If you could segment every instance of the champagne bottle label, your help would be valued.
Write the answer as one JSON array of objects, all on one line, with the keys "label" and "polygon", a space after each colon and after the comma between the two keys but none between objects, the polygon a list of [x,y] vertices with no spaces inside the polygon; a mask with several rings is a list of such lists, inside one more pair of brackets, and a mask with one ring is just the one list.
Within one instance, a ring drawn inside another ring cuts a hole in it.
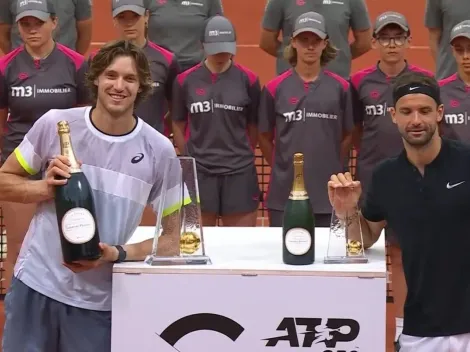
[{"label": "champagne bottle label", "polygon": [[310,233],[306,229],[302,228],[292,228],[287,231],[285,237],[285,244],[286,248],[291,254],[296,255],[303,255],[308,252],[311,247],[312,243],[312,237]]},{"label": "champagne bottle label", "polygon": [[89,241],[94,237],[96,226],[94,219],[91,213],[87,209],[83,208],[73,208],[66,212],[62,219],[62,231],[65,239],[71,243],[76,244],[81,244],[85,243]]}]

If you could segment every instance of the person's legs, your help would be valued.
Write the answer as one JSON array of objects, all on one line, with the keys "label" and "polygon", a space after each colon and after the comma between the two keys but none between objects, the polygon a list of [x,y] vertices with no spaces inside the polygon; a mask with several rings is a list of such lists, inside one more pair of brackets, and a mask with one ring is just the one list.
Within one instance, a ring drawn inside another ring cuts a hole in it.
[{"label": "person's legs", "polygon": [[224,226],[231,226],[252,227],[256,226],[257,214],[260,201],[260,191],[255,164],[253,166],[239,173],[230,175],[221,176],[221,192],[219,196],[221,204],[221,210],[222,222]]},{"label": "person's legs", "polygon": [[57,318],[57,313],[58,303],[39,293],[33,290],[17,279],[13,278],[4,301],[5,317],[5,322],[3,334],[2,349],[3,352],[61,352],[58,347],[59,337],[59,322]]},{"label": "person's legs", "polygon": [[111,311],[95,311],[78,308],[58,303],[61,305],[58,310],[60,325],[59,348],[58,352],[111,352]]},{"label": "person's legs", "polygon": [[220,177],[216,175],[212,175],[201,172],[197,172],[198,181],[199,197],[200,199],[201,215],[203,226],[216,226],[218,217],[220,213],[220,188],[221,190],[220,181]]}]

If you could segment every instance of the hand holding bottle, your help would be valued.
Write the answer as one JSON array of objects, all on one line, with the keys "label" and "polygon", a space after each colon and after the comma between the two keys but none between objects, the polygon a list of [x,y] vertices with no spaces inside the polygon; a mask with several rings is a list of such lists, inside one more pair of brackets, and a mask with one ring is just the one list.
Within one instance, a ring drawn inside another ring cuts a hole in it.
[{"label": "hand holding bottle", "polygon": [[58,155],[50,161],[46,170],[45,176],[45,180],[48,186],[48,193],[51,199],[54,198],[55,192],[53,187],[67,184],[67,179],[71,176],[69,172],[71,164],[67,157],[62,155]]},{"label": "hand holding bottle", "polygon": [[354,181],[350,173],[346,172],[345,174],[341,173],[334,175],[332,175],[328,184],[328,193],[330,202],[336,213],[339,218],[344,218],[346,215],[354,212],[356,208],[363,189],[359,181]]}]

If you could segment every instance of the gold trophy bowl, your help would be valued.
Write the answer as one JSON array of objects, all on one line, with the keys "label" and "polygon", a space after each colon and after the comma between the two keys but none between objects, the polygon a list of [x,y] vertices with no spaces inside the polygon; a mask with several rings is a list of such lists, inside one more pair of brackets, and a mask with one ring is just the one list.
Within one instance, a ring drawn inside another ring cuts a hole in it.
[{"label": "gold trophy bowl", "polygon": [[347,244],[347,251],[348,255],[360,255],[362,252],[362,244],[360,241],[354,240],[349,240]]},{"label": "gold trophy bowl", "polygon": [[181,253],[186,254],[192,254],[196,252],[200,247],[201,243],[201,239],[196,233],[192,232],[184,232],[180,240],[180,249]]}]

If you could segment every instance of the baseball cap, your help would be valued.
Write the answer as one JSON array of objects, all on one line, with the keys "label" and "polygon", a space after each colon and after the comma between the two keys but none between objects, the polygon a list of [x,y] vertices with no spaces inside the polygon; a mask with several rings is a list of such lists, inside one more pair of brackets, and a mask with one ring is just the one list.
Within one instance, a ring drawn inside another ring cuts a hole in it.
[{"label": "baseball cap", "polygon": [[119,15],[121,13],[127,11],[131,11],[139,15],[139,16],[143,16],[145,13],[147,8],[146,7],[144,3],[144,0],[112,0],[112,16],[115,17]]},{"label": "baseball cap", "polygon": [[220,53],[229,53],[235,56],[236,52],[236,35],[235,30],[231,22],[227,18],[217,15],[208,20],[204,31],[203,44],[204,51],[209,55],[214,55]]},{"label": "baseball cap", "polygon": [[450,37],[450,42],[452,42],[455,38],[460,37],[464,37],[470,39],[470,20],[466,20],[462,22],[461,22],[454,26],[451,32]]},{"label": "baseball cap", "polygon": [[374,33],[376,34],[379,32],[385,27],[391,24],[395,24],[401,28],[406,32],[410,31],[408,22],[405,17],[405,16],[400,13],[396,12],[389,11],[381,14],[376,18],[374,29]]},{"label": "baseball cap", "polygon": [[327,36],[325,21],[324,17],[320,14],[315,12],[308,12],[301,15],[296,19],[294,27],[293,36],[294,37],[301,33],[306,32],[310,32],[318,35],[321,39],[325,39]]},{"label": "baseball cap", "polygon": [[31,16],[37,18],[42,21],[47,21],[50,17],[51,14],[55,14],[55,10],[53,5],[50,0],[17,0],[16,14],[16,22],[25,17]]}]

